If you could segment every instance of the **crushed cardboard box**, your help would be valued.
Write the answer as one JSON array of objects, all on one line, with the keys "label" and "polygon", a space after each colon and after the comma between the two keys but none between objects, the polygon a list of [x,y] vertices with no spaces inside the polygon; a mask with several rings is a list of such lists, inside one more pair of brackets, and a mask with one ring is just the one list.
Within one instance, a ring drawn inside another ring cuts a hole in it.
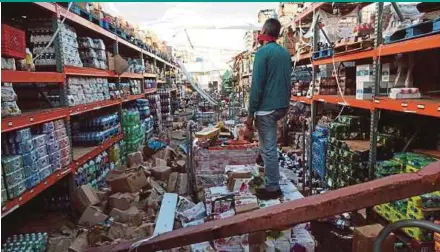
[{"label": "crushed cardboard box", "polygon": [[129,168],[130,167],[136,167],[140,165],[143,165],[143,156],[141,151],[136,151],[138,152],[134,152],[127,155],[128,161]]},{"label": "crushed cardboard box", "polygon": [[135,207],[133,206],[128,209],[124,211],[116,208],[113,208],[110,213],[110,216],[113,217],[116,222],[126,223],[131,226],[138,226],[143,223],[142,222],[142,215],[140,211]]},{"label": "crushed cardboard box", "polygon": [[75,196],[76,194],[76,199],[78,203],[80,211],[84,211],[88,206],[95,205],[99,203],[100,203],[100,198],[99,200],[98,196],[91,186],[87,184],[80,187],[76,189]]},{"label": "crushed cardboard box", "polygon": [[103,211],[100,207],[94,206],[90,206],[86,208],[86,209],[83,213],[78,222],[78,224],[83,226],[87,226],[89,227],[100,223],[105,221],[108,217]]},{"label": "crushed cardboard box", "polygon": [[177,187],[177,191],[179,195],[186,195],[188,191],[188,177],[186,173],[180,173],[178,179]]},{"label": "crushed cardboard box", "polygon": [[171,168],[167,166],[156,166],[151,169],[152,176],[157,180],[164,181],[168,181],[168,179],[171,173]]},{"label": "crushed cardboard box", "polygon": [[117,209],[122,210],[126,210],[130,208],[135,198],[131,193],[114,193],[116,194],[112,194],[109,198],[109,205],[110,209],[116,208]]},{"label": "crushed cardboard box", "polygon": [[167,185],[167,192],[175,192],[176,190],[177,184],[179,173],[175,172],[172,172],[169,177]]},{"label": "crushed cardboard box", "polygon": [[83,232],[85,233],[81,233],[73,242],[68,249],[69,252],[82,252],[86,250],[89,246],[89,244],[87,238],[87,232]]},{"label": "crushed cardboard box", "polygon": [[138,192],[144,187],[148,185],[147,179],[142,169],[129,169],[124,171],[116,170],[112,170],[107,174],[106,180],[109,184],[111,188],[112,192]]}]

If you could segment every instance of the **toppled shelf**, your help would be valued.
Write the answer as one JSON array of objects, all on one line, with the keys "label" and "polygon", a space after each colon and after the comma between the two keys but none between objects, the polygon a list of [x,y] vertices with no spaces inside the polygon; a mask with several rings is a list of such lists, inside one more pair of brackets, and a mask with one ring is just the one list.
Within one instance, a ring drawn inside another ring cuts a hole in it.
[{"label": "toppled shelf", "polygon": [[1,82],[20,83],[55,83],[64,84],[64,74],[55,72],[37,72],[19,71],[5,70],[1,70]]},{"label": "toppled shelf", "polygon": [[2,118],[2,122],[1,131],[2,133],[30,126],[50,121],[56,120],[62,118],[69,118],[69,110],[66,108],[56,108],[54,109],[48,109],[29,112],[23,112],[21,115],[17,116]]}]

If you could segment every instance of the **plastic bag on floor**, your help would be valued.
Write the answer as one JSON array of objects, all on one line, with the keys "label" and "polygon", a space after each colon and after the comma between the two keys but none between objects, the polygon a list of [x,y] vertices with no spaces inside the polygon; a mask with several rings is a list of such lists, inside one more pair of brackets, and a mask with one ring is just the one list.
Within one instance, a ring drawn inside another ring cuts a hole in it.
[{"label": "plastic bag on floor", "polygon": [[204,219],[202,218],[206,217],[206,212],[205,207],[203,202],[200,202],[193,207],[183,212],[181,212],[177,213],[178,219],[181,220],[182,223],[186,223],[191,222],[197,220]]}]

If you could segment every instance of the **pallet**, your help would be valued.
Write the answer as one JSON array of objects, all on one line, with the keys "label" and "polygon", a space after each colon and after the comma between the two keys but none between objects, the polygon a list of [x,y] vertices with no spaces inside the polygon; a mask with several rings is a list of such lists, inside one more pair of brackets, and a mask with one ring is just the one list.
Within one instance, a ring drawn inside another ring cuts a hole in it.
[{"label": "pallet", "polygon": [[362,40],[345,42],[346,43],[339,41],[339,42],[335,44],[334,50],[334,54],[336,55],[346,53],[372,48],[374,44],[373,40],[369,39],[370,40]]},{"label": "pallet", "polygon": [[331,57],[333,54],[333,48],[327,48],[329,49],[320,50],[322,51],[313,52],[312,55],[312,59],[314,60],[324,58]]},{"label": "pallet", "polygon": [[440,18],[438,18],[433,20],[425,22],[410,26],[406,28],[398,30],[391,35],[385,37],[385,41],[383,41],[387,44],[395,43],[424,36],[433,35],[431,34],[439,33],[440,31]]}]

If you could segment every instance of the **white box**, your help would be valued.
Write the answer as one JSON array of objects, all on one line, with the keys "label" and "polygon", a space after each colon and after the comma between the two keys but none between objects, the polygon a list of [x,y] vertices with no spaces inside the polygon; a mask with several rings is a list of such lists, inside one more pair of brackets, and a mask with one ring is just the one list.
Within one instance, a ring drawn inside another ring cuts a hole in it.
[{"label": "white box", "polygon": [[390,82],[394,82],[396,78],[396,69],[392,69],[391,64],[389,63],[384,63],[383,65],[382,63],[381,74],[381,80],[383,81]]},{"label": "white box", "polygon": [[365,65],[360,65],[356,66],[356,82],[370,81],[374,81],[373,71],[374,67],[374,65],[373,64],[369,64]]},{"label": "white box", "polygon": [[373,95],[373,92],[374,82],[370,81],[357,81],[356,84],[356,99],[362,100],[367,99],[372,99]]}]

